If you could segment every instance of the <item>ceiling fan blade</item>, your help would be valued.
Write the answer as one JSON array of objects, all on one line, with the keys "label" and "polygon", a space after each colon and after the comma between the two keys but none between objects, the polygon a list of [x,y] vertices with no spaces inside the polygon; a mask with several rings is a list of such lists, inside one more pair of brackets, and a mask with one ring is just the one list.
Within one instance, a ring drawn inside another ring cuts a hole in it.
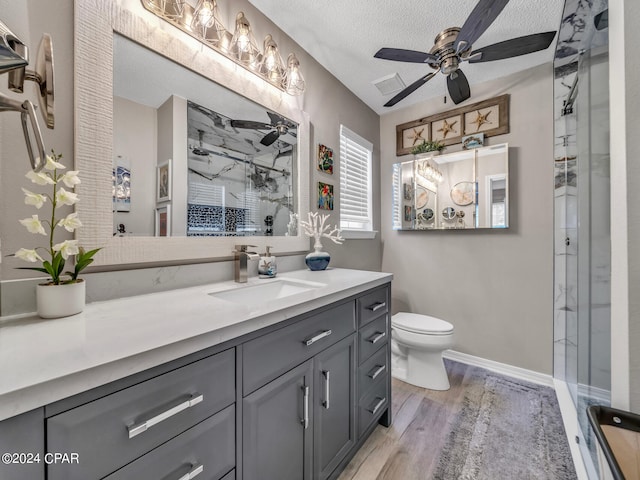
[{"label": "ceiling fan blade", "polygon": [[423,85],[437,74],[439,72],[434,72],[420,78],[416,81],[407,87],[395,96],[384,105],[385,107],[389,107],[393,106],[416,90]]},{"label": "ceiling fan blade", "polygon": [[474,42],[483,34],[499,15],[510,0],[480,0],[469,16],[462,27],[455,41],[454,48],[459,52],[469,49]]},{"label": "ceiling fan blade", "polygon": [[466,77],[462,71],[459,69],[447,76],[447,85],[450,96],[452,100],[456,105],[466,100],[470,97],[470,89],[468,81]]},{"label": "ceiling fan blade", "polygon": [[277,140],[280,135],[278,131],[274,130],[266,135],[261,139],[260,143],[266,146],[270,146],[272,144]]},{"label": "ceiling fan blade", "polygon": [[266,112],[269,117],[271,121],[271,125],[274,126],[280,123],[283,124],[286,122],[286,119],[274,113],[266,111],[268,112]]},{"label": "ceiling fan blade", "polygon": [[[546,49],[550,46],[555,36],[556,32],[552,31],[550,32],[540,33],[519,37],[494,44],[472,51],[469,63],[477,63],[505,59],[527,54]],[[482,54],[475,58],[478,53]]]},{"label": "ceiling fan blade", "polygon": [[428,53],[410,50],[391,48],[381,48],[373,57],[388,60],[417,63],[435,63],[439,60],[436,56]]},{"label": "ceiling fan blade", "polygon": [[235,128],[252,129],[271,129],[272,127],[271,125],[260,122],[245,120],[231,120],[230,125]]},{"label": "ceiling fan blade", "polygon": [[604,29],[608,28],[608,9],[607,9],[597,14],[594,18],[594,25],[595,23],[596,30],[600,31]]}]

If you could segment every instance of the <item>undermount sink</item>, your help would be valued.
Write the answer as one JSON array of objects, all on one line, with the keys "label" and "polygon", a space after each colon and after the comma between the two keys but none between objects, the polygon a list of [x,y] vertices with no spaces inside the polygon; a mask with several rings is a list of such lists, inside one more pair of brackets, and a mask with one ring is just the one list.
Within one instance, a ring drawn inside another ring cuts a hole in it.
[{"label": "undermount sink", "polygon": [[261,283],[238,286],[225,290],[210,292],[207,295],[226,301],[239,304],[258,304],[288,297],[302,293],[325,286],[325,284],[300,280],[284,279],[269,279],[261,281]]}]

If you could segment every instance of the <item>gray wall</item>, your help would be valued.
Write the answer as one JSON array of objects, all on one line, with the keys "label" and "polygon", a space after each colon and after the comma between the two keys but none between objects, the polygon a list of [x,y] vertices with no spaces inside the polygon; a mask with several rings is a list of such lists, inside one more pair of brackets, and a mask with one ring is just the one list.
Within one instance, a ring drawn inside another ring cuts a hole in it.
[{"label": "gray wall", "polygon": [[[219,7],[228,27],[239,10],[244,11],[258,39],[271,32],[283,53],[295,52],[300,61],[307,84],[307,92],[299,100],[300,108],[309,114],[312,127],[312,147],[315,156],[318,142],[334,148],[336,163],[339,150],[339,127],[341,122],[374,144],[374,172],[379,172],[379,117],[246,0],[240,0]],[[0,10],[4,22],[31,47],[34,55],[42,32],[49,32],[53,37],[56,72],[56,129],[45,133],[46,146],[64,154],[63,162],[70,167],[73,162],[73,0],[29,0],[18,2],[7,0],[0,0]],[[23,176],[28,168],[28,161],[17,114],[1,114],[0,120],[0,236],[3,257],[0,267],[1,281],[32,277],[31,273],[14,268],[26,264],[15,259],[3,256],[22,247],[33,247],[38,240],[18,223],[19,219],[32,215],[34,209],[24,205],[21,187],[28,187],[28,181]],[[379,237],[373,240],[350,240],[341,246],[327,243],[326,247],[333,255],[332,266],[373,270],[380,270],[381,246]],[[314,171],[309,181],[309,188],[313,188],[311,198],[312,211],[316,211],[315,184],[319,180],[334,184],[336,195],[336,209],[331,216],[331,223],[339,223],[339,165],[336,165],[334,176],[330,176]],[[374,198],[374,228],[379,229],[380,199]],[[18,98],[37,99],[30,84],[28,93]],[[18,95],[6,91],[6,82],[2,79],[0,90],[14,98]],[[0,313],[16,313],[0,304]],[[374,191],[380,179],[374,174]],[[219,265],[211,267],[226,270],[227,266]],[[17,287],[11,284],[11,292]],[[24,287],[32,291],[32,285]]]},{"label": "gray wall", "polygon": [[[534,68],[506,78],[473,87],[472,103],[506,93],[510,94],[510,134],[488,138],[488,145],[506,142],[510,143],[510,229],[494,231],[391,231],[391,166],[394,162],[409,160],[411,156],[395,157],[395,129],[396,125],[454,108],[452,103],[443,104],[440,98],[385,115],[381,119],[381,149],[383,270],[394,273],[393,304],[395,311],[407,311],[432,315],[448,321],[454,325],[457,351],[548,374],[552,373],[552,320],[553,162],[552,68],[550,64]],[[459,149],[459,144],[447,148],[446,153]]]}]

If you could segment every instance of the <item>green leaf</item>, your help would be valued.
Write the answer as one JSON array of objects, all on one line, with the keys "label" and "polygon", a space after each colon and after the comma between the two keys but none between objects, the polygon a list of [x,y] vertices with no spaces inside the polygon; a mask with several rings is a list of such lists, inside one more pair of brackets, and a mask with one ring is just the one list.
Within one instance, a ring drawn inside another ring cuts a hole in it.
[{"label": "green leaf", "polygon": [[20,269],[38,271],[44,273],[50,274],[51,273],[44,268],[34,267],[16,267],[16,269]]}]

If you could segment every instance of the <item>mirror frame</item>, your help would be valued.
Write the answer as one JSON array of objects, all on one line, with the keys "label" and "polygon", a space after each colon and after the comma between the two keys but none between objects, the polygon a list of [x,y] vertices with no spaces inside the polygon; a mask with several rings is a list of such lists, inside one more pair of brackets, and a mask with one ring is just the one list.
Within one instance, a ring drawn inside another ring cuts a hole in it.
[{"label": "mirror frame", "polygon": [[206,46],[146,11],[139,0],[75,0],[74,20],[75,168],[80,171],[82,183],[75,187],[81,201],[75,207],[84,226],[77,230],[76,237],[84,248],[103,248],[95,257],[95,266],[149,263],[173,263],[230,259],[235,245],[239,243],[249,243],[263,250],[269,244],[277,254],[303,253],[309,250],[310,240],[299,231],[297,236],[283,237],[264,236],[200,238],[184,237],[114,237],[112,220],[113,108],[113,34],[118,33],[191,70],[253,101],[298,123],[298,176],[295,183],[299,219],[305,219],[309,210],[309,168],[311,155],[310,126],[308,115],[300,109],[301,98],[289,96]]}]

